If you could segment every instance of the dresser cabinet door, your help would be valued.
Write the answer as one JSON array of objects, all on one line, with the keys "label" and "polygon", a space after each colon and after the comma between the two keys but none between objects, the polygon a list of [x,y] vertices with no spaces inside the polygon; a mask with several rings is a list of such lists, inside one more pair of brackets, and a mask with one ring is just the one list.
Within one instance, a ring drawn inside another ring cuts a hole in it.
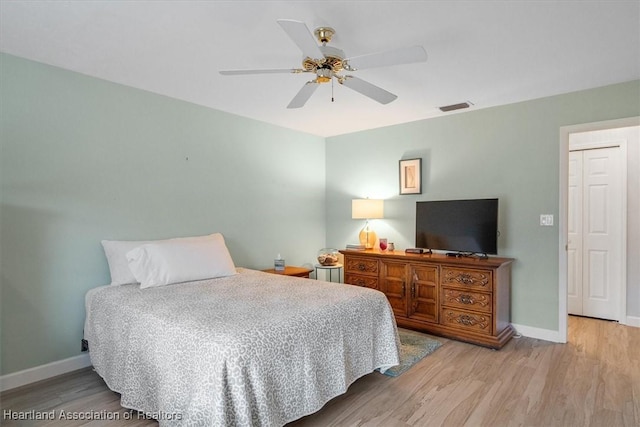
[{"label": "dresser cabinet door", "polygon": [[409,272],[410,284],[409,288],[408,317],[417,320],[437,323],[439,315],[438,302],[438,266],[409,265]]},{"label": "dresser cabinet door", "polygon": [[407,317],[407,285],[406,281],[407,271],[407,263],[381,261],[381,271],[379,285],[380,289],[386,296],[396,316]]}]

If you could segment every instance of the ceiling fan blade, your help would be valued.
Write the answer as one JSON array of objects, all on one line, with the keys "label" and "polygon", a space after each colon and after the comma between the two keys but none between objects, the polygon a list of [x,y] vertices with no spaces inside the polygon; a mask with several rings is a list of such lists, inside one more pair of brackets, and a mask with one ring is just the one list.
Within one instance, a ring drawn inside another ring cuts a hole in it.
[{"label": "ceiling fan blade", "polygon": [[368,97],[382,104],[387,104],[395,100],[397,96],[381,88],[356,77],[350,76],[345,76],[340,83],[347,87]]},{"label": "ceiling fan blade", "polygon": [[288,105],[287,108],[289,109],[300,108],[304,106],[307,101],[312,95],[320,84],[314,81],[310,81],[305,84]]},{"label": "ceiling fan blade", "polygon": [[300,49],[305,57],[308,57],[314,59],[322,59],[324,56],[319,47],[313,35],[304,22],[284,19],[278,19],[277,22]]},{"label": "ceiling fan blade", "polygon": [[268,74],[289,73],[297,73],[306,72],[302,69],[252,69],[254,70],[248,69],[250,70],[225,70],[219,71],[220,74],[225,75],[239,75],[262,74]]},{"label": "ceiling fan blade", "polygon": [[369,68],[380,67],[419,62],[423,62],[427,60],[427,54],[425,50],[422,46],[413,46],[411,47],[403,48],[376,53],[358,56],[344,60],[348,63],[351,71]]}]

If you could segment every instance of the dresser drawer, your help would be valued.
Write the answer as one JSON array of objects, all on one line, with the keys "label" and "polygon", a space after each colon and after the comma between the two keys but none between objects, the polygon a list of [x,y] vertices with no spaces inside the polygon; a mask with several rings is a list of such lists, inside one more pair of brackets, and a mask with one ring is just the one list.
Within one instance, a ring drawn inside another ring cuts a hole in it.
[{"label": "dresser drawer", "polygon": [[488,335],[492,335],[492,318],[491,314],[483,313],[477,313],[447,308],[443,308],[441,313],[442,315],[440,320],[443,325],[476,332]]},{"label": "dresser drawer", "polygon": [[378,278],[376,277],[360,275],[345,273],[345,283],[348,284],[358,286],[366,287],[374,289],[379,289],[378,284]]},{"label": "dresser drawer", "polygon": [[345,273],[355,273],[363,275],[372,275],[377,276],[379,271],[378,260],[376,259],[353,257],[347,257],[346,260]]},{"label": "dresser drawer", "polygon": [[443,288],[443,299],[442,304],[452,308],[469,309],[486,313],[492,313],[492,294],[488,293],[474,292],[474,291],[449,288]]},{"label": "dresser drawer", "polygon": [[441,284],[444,286],[449,286],[470,289],[480,290],[488,292],[492,292],[492,270],[473,269],[449,267],[442,267],[442,273]]}]

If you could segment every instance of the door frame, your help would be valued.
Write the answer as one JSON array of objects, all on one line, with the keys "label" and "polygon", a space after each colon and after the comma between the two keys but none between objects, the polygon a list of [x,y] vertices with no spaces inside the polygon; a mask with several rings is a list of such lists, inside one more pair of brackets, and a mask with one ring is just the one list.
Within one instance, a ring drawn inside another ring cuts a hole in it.
[{"label": "door frame", "polygon": [[[568,284],[568,259],[567,254],[568,234],[568,175],[569,153],[569,135],[573,133],[613,129],[634,126],[640,126],[640,116],[574,125],[560,127],[559,149],[559,185],[558,258],[558,281],[559,285],[558,322],[558,342],[567,342],[568,312],[567,300]],[[621,299],[620,323],[626,324],[626,257],[623,256],[623,274],[624,279],[622,284]],[[626,245],[626,224],[622,224],[624,228],[623,239],[623,245]],[[623,202],[623,209],[626,209],[626,202]],[[625,174],[626,172],[626,161],[625,163]],[[626,246],[624,252],[626,255]]]}]

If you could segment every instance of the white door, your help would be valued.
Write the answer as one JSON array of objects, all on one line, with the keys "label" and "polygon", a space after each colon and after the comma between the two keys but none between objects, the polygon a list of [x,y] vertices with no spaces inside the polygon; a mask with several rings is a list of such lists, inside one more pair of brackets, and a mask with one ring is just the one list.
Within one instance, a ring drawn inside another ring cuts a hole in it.
[{"label": "white door", "polygon": [[620,320],[620,301],[623,275],[622,254],[622,213],[623,205],[621,156],[619,147],[612,147],[570,152],[569,173],[569,233],[568,258],[569,266],[568,297],[569,313],[613,320]]}]

